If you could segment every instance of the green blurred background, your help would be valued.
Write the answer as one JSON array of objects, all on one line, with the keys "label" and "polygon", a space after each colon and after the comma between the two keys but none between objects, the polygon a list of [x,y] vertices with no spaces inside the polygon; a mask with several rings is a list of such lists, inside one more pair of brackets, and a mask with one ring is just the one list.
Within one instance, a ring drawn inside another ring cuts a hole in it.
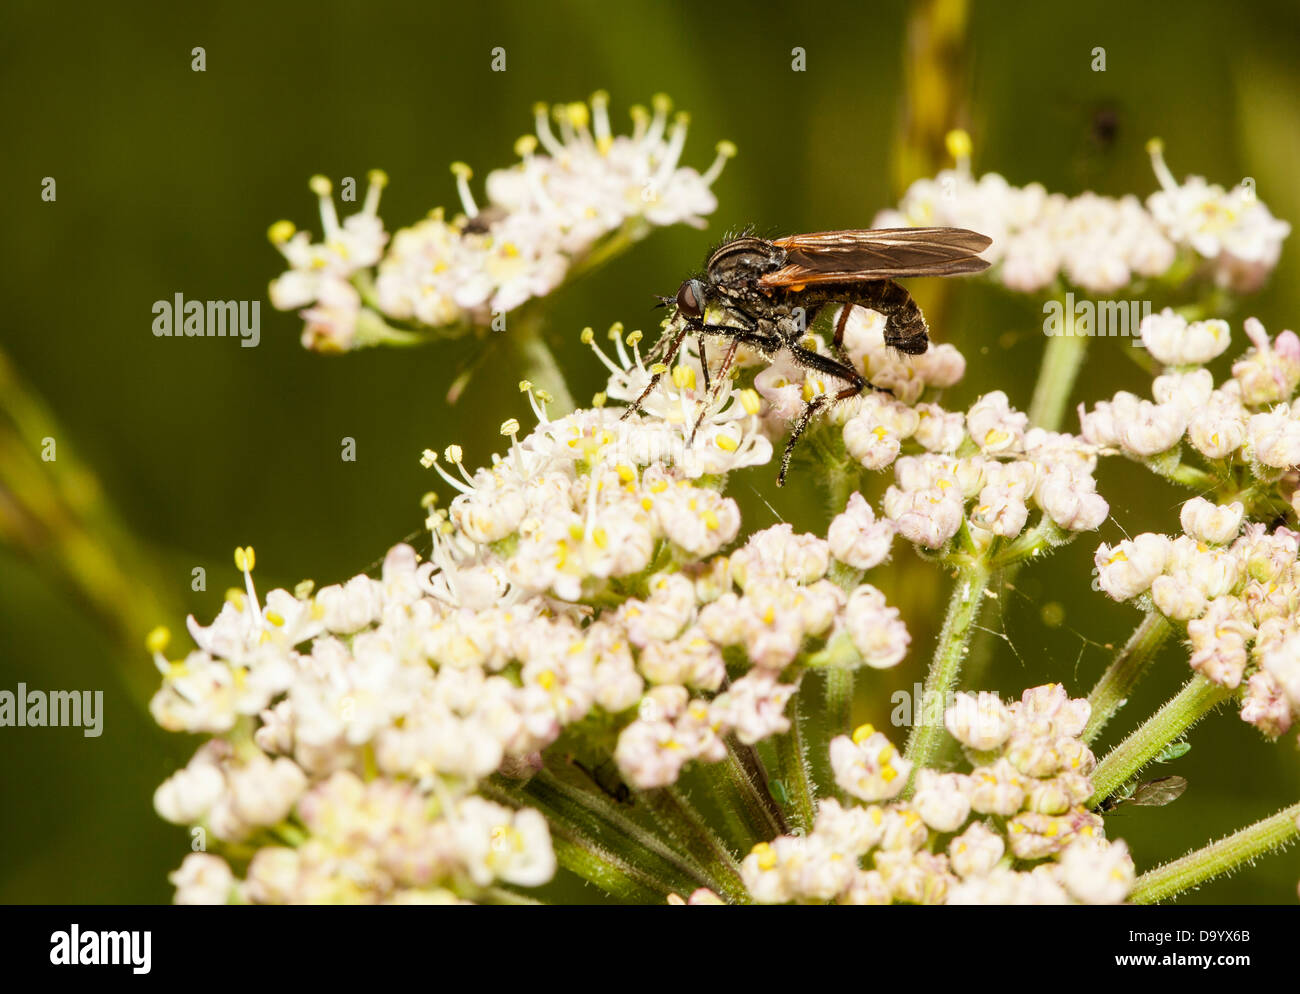
[{"label": "green blurred background", "polygon": [[[17,379],[49,409],[27,408],[34,426],[56,421],[60,471],[81,473],[62,496],[93,524],[65,541],[33,523],[21,554],[0,545],[0,688],[103,689],[107,714],[101,739],[69,729],[0,729],[0,902],[158,902],[171,898],[165,876],[189,850],[187,834],[153,815],[152,789],[190,755],[197,741],[159,733],[128,691],[156,680],[140,642],[149,625],[191,610],[207,621],[236,577],[230,554],[237,544],[256,545],[260,589],[311,577],[324,584],[369,568],[390,544],[421,527],[420,496],[433,482],[417,461],[422,448],[460,442],[471,466],[488,459],[506,416],[530,422],[515,371],[492,365],[453,409],[443,399],[469,344],[323,358],[298,347],[299,319],[269,309],[264,289],[282,268],[264,233],[281,216],[319,233],[309,175],[360,176],[377,165],[391,175],[381,212],[390,231],[455,198],[449,162],[470,161],[478,175],[510,163],[513,139],[531,129],[531,105],[610,90],[616,120],[661,89],[693,115],[685,162],[704,168],[719,137],[740,147],[716,188],[721,204],[707,231],[665,230],[550,302],[549,325],[576,397],[599,390],[602,370],[576,340],[583,325],[651,326],[650,293],[671,291],[723,229],[749,220],[778,232],[867,225],[925,161],[899,159],[899,139],[918,89],[905,87],[909,5],[831,1],[774,11],[754,3],[336,4],[316,3],[92,6],[9,2],[0,16],[0,89],[7,143],[1,346]],[[1143,4],[1102,0],[1093,4],[973,3],[950,93],[951,118],[973,132],[976,168],[1061,191],[1148,195],[1156,186],[1142,146],[1159,134],[1175,174],[1199,173],[1228,186],[1249,175],[1276,216],[1299,222],[1300,10],[1294,2]],[[1138,616],[1088,589],[1095,538],[1089,535],[1000,592],[987,685],[1008,694],[1053,679],[1083,695]],[[1272,746],[1232,716],[1217,716],[1192,732],[1193,749],[1176,767],[1192,784],[1173,809],[1130,809],[1111,823],[1145,869],[1295,801],[1300,789],[1294,735]],[[1043,345],[1038,305],[971,285],[961,287],[933,333],[963,349],[971,364],[954,405],[997,387],[1026,407]],[[902,546],[881,585],[907,617],[915,652],[898,670],[864,679],[856,716],[887,723],[889,693],[922,678],[947,586]],[[248,350],[226,339],[158,340],[150,332],[152,302],[180,292],[190,299],[263,299],[262,345]],[[1115,518],[1129,532],[1176,529],[1179,493],[1114,460],[1099,472]],[[750,528],[774,523],[773,511],[800,528],[824,529],[823,496],[807,475],[778,492],[764,467],[734,479]],[[1202,888],[1187,901],[1295,901],[1300,853],[1294,850]],[[1271,284],[1233,318],[1255,314],[1276,332],[1300,315],[1300,253],[1290,244]],[[1095,343],[1074,401],[1150,386],[1116,341]],[[1173,645],[1109,732],[1113,742],[1187,679],[1185,656]],[[59,570],[80,555],[89,564],[73,586]],[[79,546],[87,536],[115,551],[104,563]],[[208,593],[189,591],[194,566],[208,569]],[[488,71],[493,47],[506,47],[508,71]],[[342,437],[357,439],[357,462],[339,460]],[[192,47],[206,48],[207,72],[190,71]],[[1047,625],[1040,608],[1063,604],[1064,623]],[[807,49],[807,71],[790,71],[792,47]],[[57,202],[40,200],[44,176],[57,179]],[[1106,48],[1106,72],[1090,69],[1096,46]],[[1121,537],[1112,520],[1100,538]]]}]

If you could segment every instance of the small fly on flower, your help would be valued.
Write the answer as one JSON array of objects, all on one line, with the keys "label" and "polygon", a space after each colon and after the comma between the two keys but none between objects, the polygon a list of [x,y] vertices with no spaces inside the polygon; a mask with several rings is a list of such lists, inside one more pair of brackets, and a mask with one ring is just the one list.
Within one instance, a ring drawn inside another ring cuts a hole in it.
[{"label": "small fly on flower", "polygon": [[1142,782],[1132,782],[1123,786],[1112,795],[1101,802],[1095,809],[1099,812],[1111,812],[1126,804],[1157,807],[1169,804],[1181,796],[1188,786],[1188,781],[1182,776],[1173,775]]},{"label": "small fly on flower", "polygon": [[[666,365],[672,363],[688,333],[696,335],[708,399],[704,409],[711,407],[741,344],[753,348],[770,361],[784,348],[799,367],[843,381],[847,386],[833,394],[817,394],[808,401],[793,430],[783,456],[778,485],[783,485],[795,444],[819,408],[858,395],[872,384],[858,372],[842,347],[846,323],[854,305],[874,310],[886,317],[885,344],[907,355],[922,355],[929,345],[928,328],[919,307],[895,278],[958,275],[983,271],[990,264],[977,255],[992,243],[989,237],[961,228],[902,228],[834,231],[789,236],[771,241],[746,233],[730,238],[710,254],[703,273],[683,281],[675,297],[659,299],[676,310],[669,328],[654,350],[663,365],[623,417],[635,410],[656,385]],[[804,339],[819,311],[831,304],[843,304],[834,332],[831,357],[806,347]],[[705,346],[707,335],[729,339],[713,388]]]}]

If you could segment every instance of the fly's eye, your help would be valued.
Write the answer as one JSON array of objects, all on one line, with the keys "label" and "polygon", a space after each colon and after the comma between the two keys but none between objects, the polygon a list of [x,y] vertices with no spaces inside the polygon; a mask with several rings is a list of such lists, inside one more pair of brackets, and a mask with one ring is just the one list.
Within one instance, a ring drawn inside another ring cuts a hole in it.
[{"label": "fly's eye", "polygon": [[681,284],[676,298],[676,302],[679,312],[688,318],[694,320],[702,318],[705,305],[705,288],[700,280],[687,280]]}]

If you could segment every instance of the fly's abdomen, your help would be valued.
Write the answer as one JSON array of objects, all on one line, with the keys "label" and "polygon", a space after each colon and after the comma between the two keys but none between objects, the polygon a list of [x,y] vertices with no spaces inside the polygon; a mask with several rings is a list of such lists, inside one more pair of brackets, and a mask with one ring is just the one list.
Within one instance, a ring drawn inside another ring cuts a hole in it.
[{"label": "fly's abdomen", "polygon": [[906,290],[896,282],[886,280],[876,284],[870,296],[874,300],[862,301],[864,305],[880,312],[887,319],[884,334],[886,345],[908,355],[919,355],[926,351],[929,343],[928,328],[920,308]]}]

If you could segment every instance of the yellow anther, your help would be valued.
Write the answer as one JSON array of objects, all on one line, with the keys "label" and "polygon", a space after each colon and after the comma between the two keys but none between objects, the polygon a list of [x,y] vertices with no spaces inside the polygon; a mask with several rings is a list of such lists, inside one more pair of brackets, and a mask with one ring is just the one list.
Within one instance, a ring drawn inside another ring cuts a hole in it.
[{"label": "yellow anther", "polygon": [[591,345],[594,341],[594,330],[589,326],[583,329],[580,335],[580,341],[586,345]]},{"label": "yellow anther", "polygon": [[724,451],[731,452],[737,451],[738,447],[738,442],[729,435],[723,434],[719,434],[715,439],[715,445]]},{"label": "yellow anther", "polygon": [[945,138],[945,145],[950,156],[956,160],[969,159],[973,149],[973,143],[970,134],[962,129],[955,129],[948,132]]},{"label": "yellow anther", "polygon": [[742,406],[748,415],[758,415],[760,408],[760,398],[757,392],[752,389],[746,389],[740,392],[740,399]]},{"label": "yellow anther", "polygon": [[163,653],[170,642],[171,634],[168,628],[164,626],[157,626],[148,633],[145,641],[146,649],[152,654]]},{"label": "yellow anther", "polygon": [[604,392],[600,392],[593,395],[591,404],[593,408],[603,408],[607,401],[607,396]]},{"label": "yellow anther", "polygon": [[277,627],[283,627],[285,623],[284,617],[277,612],[269,610],[264,612],[264,617],[273,625]]},{"label": "yellow anther", "polygon": [[454,444],[448,446],[444,451],[444,456],[449,463],[458,464],[462,462],[463,452],[460,446]]},{"label": "yellow anther", "polygon": [[589,126],[590,118],[590,111],[587,105],[581,102],[574,102],[568,105],[568,116],[570,121],[576,128],[584,129]]},{"label": "yellow anther", "polygon": [[535,135],[527,134],[520,137],[516,142],[514,146],[515,154],[522,158],[526,158],[534,153],[538,144],[538,140]]},{"label": "yellow anther", "polygon": [[635,347],[640,343],[643,337],[643,332],[640,330],[635,330],[626,336],[626,344],[630,347]]},{"label": "yellow anther", "polygon": [[420,460],[421,465],[426,469],[432,467],[437,461],[438,457],[436,452],[427,448],[423,450]]},{"label": "yellow anther", "polygon": [[517,419],[511,418],[502,423],[500,429],[500,433],[504,436],[512,436],[517,434],[520,430],[520,424]]},{"label": "yellow anther", "polygon": [[728,159],[734,157],[737,153],[737,147],[732,141],[726,140],[721,140],[715,145],[716,153],[724,158]]},{"label": "yellow anther", "polygon": [[327,177],[318,174],[311,177],[309,181],[309,187],[313,193],[321,197],[329,196],[332,191],[332,183]]},{"label": "yellow anther", "polygon": [[630,466],[626,464],[620,464],[616,467],[616,471],[621,481],[625,483],[633,482],[636,478],[635,470]]},{"label": "yellow anther", "polygon": [[653,363],[649,368],[649,372],[653,375],[662,375],[668,371],[668,366],[661,362]]},{"label": "yellow anther", "polygon": [[855,744],[860,744],[871,736],[875,734],[875,728],[870,724],[862,724],[855,729],[852,735],[852,739]]},{"label": "yellow anther", "polygon": [[234,559],[236,567],[242,572],[252,572],[255,562],[255,556],[253,546],[248,547],[239,547],[235,550]]},{"label": "yellow anther", "polygon": [[466,180],[472,179],[473,171],[468,164],[458,161],[450,164],[450,170],[458,179],[463,178]]},{"label": "yellow anther", "polygon": [[296,232],[296,227],[291,221],[285,220],[280,220],[271,225],[268,230],[268,238],[273,244],[278,245],[285,243],[291,239]]}]

